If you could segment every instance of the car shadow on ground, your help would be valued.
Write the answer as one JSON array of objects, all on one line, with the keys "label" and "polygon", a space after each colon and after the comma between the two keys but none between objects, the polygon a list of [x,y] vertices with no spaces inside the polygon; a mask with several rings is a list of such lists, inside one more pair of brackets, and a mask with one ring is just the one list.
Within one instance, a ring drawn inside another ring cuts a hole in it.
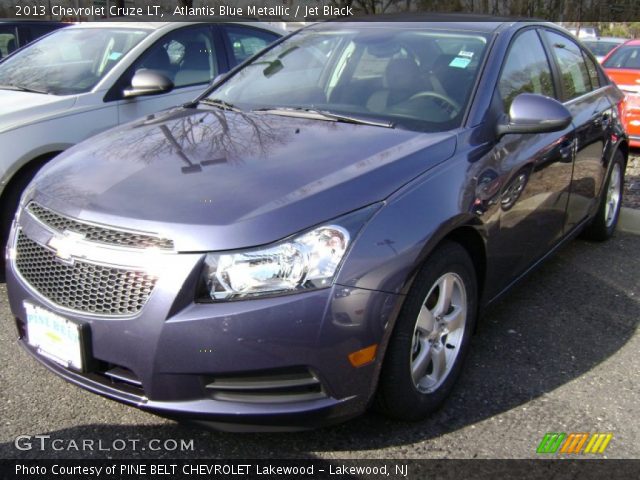
[{"label": "car shadow on ground", "polygon": [[104,445],[111,445],[114,439],[141,439],[142,444],[150,439],[194,440],[194,451],[99,451],[79,453],[75,451],[47,452],[17,450],[11,441],[0,445],[0,458],[39,458],[50,454],[56,457],[171,458],[288,458],[311,457],[320,452],[343,452],[409,445],[442,435],[476,423],[525,404],[581,376],[615,354],[635,333],[640,315],[640,278],[637,274],[639,262],[635,260],[640,249],[640,236],[618,234],[615,240],[607,243],[590,243],[580,240],[574,242],[521,283],[505,298],[487,311],[478,329],[464,373],[445,406],[425,421],[414,423],[394,422],[372,412],[341,425],[306,432],[284,433],[235,434],[211,431],[189,425],[158,421],[158,425],[115,425],[90,423],[80,426],[53,431],[35,432],[67,440],[100,439]]}]

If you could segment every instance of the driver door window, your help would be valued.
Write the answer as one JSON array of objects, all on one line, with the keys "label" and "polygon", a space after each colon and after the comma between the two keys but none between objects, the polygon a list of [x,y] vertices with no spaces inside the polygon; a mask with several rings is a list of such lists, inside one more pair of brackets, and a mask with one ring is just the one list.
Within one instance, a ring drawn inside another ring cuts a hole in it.
[{"label": "driver door window", "polygon": [[164,75],[174,83],[175,88],[208,83],[218,74],[218,66],[216,54],[209,27],[197,27],[176,30],[168,34],[141,57],[135,65],[134,70],[147,69],[156,71]]},{"label": "driver door window", "polygon": [[500,77],[498,88],[504,107],[504,111],[508,112],[514,98],[522,93],[535,93],[555,98],[555,93],[550,66],[544,50],[537,33],[533,30],[528,30],[518,36],[511,46]]},{"label": "driver door window", "polygon": [[172,31],[164,36],[145,52],[127,72],[115,90],[120,94],[124,88],[129,85],[134,74],[141,69],[149,69],[160,73],[173,82],[174,87],[170,92],[158,95],[137,97],[133,99],[121,99],[118,107],[119,123],[124,123],[158,111],[191,101],[203,92],[219,71],[219,66],[210,26],[191,26]]}]

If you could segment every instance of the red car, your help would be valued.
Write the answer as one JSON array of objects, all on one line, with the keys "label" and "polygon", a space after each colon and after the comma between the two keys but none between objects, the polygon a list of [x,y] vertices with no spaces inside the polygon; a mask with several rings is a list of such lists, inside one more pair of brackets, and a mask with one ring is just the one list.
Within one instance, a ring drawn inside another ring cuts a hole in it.
[{"label": "red car", "polygon": [[640,147],[640,40],[630,40],[610,52],[603,61],[602,65],[609,76],[625,94],[625,100],[622,105],[621,118],[629,137],[631,147]]}]

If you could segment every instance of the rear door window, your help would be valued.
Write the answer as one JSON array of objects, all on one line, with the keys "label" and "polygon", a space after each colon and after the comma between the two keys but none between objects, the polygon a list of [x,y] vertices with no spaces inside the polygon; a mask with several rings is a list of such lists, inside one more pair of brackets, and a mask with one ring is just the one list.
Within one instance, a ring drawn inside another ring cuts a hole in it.
[{"label": "rear door window", "polygon": [[276,34],[254,28],[233,25],[235,26],[224,26],[223,31],[227,39],[230,46],[230,59],[232,67],[244,61],[257,53],[279,38]]},{"label": "rear door window", "polygon": [[587,66],[579,46],[567,37],[550,31],[545,31],[546,35],[549,41],[553,55],[560,70],[561,82],[563,93],[563,99],[567,101],[587,93],[592,90],[591,80]]},{"label": "rear door window", "polygon": [[0,26],[0,59],[5,57],[15,50],[18,46],[16,32],[14,27],[4,26],[5,27]]}]

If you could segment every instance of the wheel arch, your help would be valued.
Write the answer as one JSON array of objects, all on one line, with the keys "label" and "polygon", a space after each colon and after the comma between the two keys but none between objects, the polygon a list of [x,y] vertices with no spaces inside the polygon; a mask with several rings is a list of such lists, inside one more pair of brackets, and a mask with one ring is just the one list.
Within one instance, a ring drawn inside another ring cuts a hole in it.
[{"label": "wheel arch", "polygon": [[478,295],[478,304],[481,305],[481,300],[483,296],[486,278],[487,264],[487,256],[486,251],[485,238],[481,235],[477,229],[469,225],[465,225],[457,228],[446,235],[442,241],[452,241],[461,245],[468,253],[474,266],[477,281]]},{"label": "wheel arch", "polygon": [[478,284],[478,295],[479,305],[481,305],[485,286],[487,267],[487,259],[486,236],[483,226],[476,217],[469,219],[456,219],[449,223],[433,236],[423,249],[419,259],[416,263],[412,273],[402,289],[402,293],[406,295],[412,286],[418,272],[437,248],[446,241],[451,241],[460,244],[468,253],[473,263]]},{"label": "wheel arch", "polygon": [[23,163],[8,177],[0,195],[0,202],[6,198],[6,196],[10,194],[12,187],[22,179],[26,175],[35,170],[39,170],[43,165],[63,151],[64,150],[60,149],[40,154]]},{"label": "wheel arch", "polygon": [[[483,226],[475,216],[466,220],[457,219],[454,224],[440,230],[440,234],[435,234],[423,249],[422,254],[416,263],[412,273],[406,281],[402,290],[403,294],[394,311],[392,324],[380,346],[381,365],[384,360],[388,344],[396,322],[403,309],[409,291],[413,285],[418,273],[438,247],[446,242],[455,242],[464,248],[470,256],[475,270],[477,282],[477,312],[478,318],[485,301],[483,295],[486,281],[487,263],[486,237]],[[375,377],[377,382],[378,371]]]},{"label": "wheel arch", "polygon": [[[33,176],[50,160],[62,151],[49,151],[49,152],[41,154],[24,163],[9,177],[0,193],[0,205],[15,204],[16,194],[18,194],[18,199],[22,192],[17,190],[24,189]],[[7,238],[9,225],[13,218],[15,211],[7,210],[7,207],[0,211],[0,247],[4,247],[4,242]]]}]

